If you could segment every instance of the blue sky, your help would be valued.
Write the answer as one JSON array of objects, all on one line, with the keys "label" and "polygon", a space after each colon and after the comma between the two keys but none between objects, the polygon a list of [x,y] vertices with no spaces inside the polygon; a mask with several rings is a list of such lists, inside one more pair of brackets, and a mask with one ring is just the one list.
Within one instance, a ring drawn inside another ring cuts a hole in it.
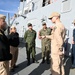
[{"label": "blue sky", "polygon": [[[20,0],[0,0],[0,14],[3,14],[7,16],[7,12],[11,13],[10,14],[10,16],[13,16],[14,13],[17,12],[20,2]],[[5,9],[5,13],[4,11]]]}]

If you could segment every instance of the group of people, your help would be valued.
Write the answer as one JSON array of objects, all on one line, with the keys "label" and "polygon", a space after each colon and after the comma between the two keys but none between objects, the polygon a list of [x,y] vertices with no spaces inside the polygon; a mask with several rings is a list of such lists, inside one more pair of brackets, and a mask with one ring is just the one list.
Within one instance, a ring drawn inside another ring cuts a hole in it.
[{"label": "group of people", "polygon": [[[64,65],[63,60],[64,62],[63,58],[64,60],[63,46],[66,33],[66,30],[63,24],[61,23],[60,18],[61,17],[59,13],[58,12],[54,12],[50,15],[49,20],[53,21],[51,22],[55,24],[53,26],[52,28],[48,28],[45,22],[43,23],[42,24],[42,28],[39,32],[38,37],[41,41],[42,58],[42,62],[41,62],[42,64],[45,63],[45,56],[46,58],[47,64],[49,64],[51,58],[51,75],[65,75]],[[0,14],[0,75],[9,75],[9,68],[10,66],[10,70],[14,70],[15,66],[16,68],[16,63],[18,56],[18,51],[19,39],[19,35],[16,31],[16,27],[15,26],[11,26],[10,28],[10,32],[8,36],[7,37],[4,33],[5,29],[6,31],[7,25],[5,20],[6,16]],[[30,65],[30,57],[32,53],[32,61],[34,64],[36,59],[35,56],[36,52],[35,45],[36,43],[35,42],[37,33],[36,32],[33,28],[31,23],[28,23],[28,29],[25,33],[24,37],[26,44],[25,42],[26,47],[27,61],[28,61],[27,65]],[[75,28],[73,31],[73,43],[72,41],[73,47],[73,56],[75,60],[74,50],[75,48]],[[72,66],[75,67],[75,61],[74,59],[73,64]],[[75,26],[75,21],[73,23]]]},{"label": "group of people", "polygon": [[14,70],[15,66],[16,68],[16,63],[18,55],[18,51],[19,39],[19,35],[16,31],[16,28],[13,26],[11,26],[9,35],[7,37],[4,32],[7,28],[7,24],[5,20],[6,18],[6,16],[1,14],[0,15],[0,75],[10,75],[9,70],[11,71]]},{"label": "group of people", "polygon": [[[66,33],[66,30],[63,24],[61,23],[60,18],[60,14],[58,12],[54,12],[50,15],[49,20],[53,21],[51,22],[54,23],[53,27],[52,28],[48,28],[46,24],[47,23],[44,23],[42,24],[43,28],[39,31],[39,35],[38,36],[40,40],[41,38],[41,43],[42,49],[41,47],[42,53],[42,63],[46,62],[45,61],[45,57],[46,55],[46,60],[49,65],[49,58],[51,54],[51,71],[52,75],[65,75],[64,70],[63,60],[64,56],[63,51],[63,45]],[[35,52],[36,54],[35,46],[36,32],[37,31],[33,30],[31,22],[30,24],[29,22],[28,27],[29,29],[25,32],[25,36],[24,37],[26,44],[26,48],[27,58],[28,62],[27,65],[30,65],[30,54],[32,53],[33,64],[35,61]]]}]

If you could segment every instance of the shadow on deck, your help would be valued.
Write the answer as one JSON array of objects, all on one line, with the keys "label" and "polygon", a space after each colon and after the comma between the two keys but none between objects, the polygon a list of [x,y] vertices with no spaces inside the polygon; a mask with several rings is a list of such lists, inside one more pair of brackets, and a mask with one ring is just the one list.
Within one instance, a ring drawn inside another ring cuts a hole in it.
[{"label": "shadow on deck", "polygon": [[[44,63],[45,64],[37,63],[40,65],[34,69],[32,69],[34,70],[27,75],[42,75],[44,72],[45,71],[50,69],[50,64]],[[72,64],[71,61],[71,57],[65,57],[65,61],[66,59],[67,61],[65,67],[65,75],[69,75],[70,73],[70,69]],[[17,73],[24,69],[28,67],[27,65],[27,61],[25,61],[21,62],[19,65],[18,63],[19,68],[16,69],[15,72],[11,73],[11,75],[18,74],[16,75],[20,75]],[[40,53],[36,55],[36,59],[37,61],[41,59],[41,53]],[[18,46],[22,48],[25,47],[24,43],[23,43]],[[50,74],[45,74],[48,75]],[[69,60],[67,60],[67,59],[68,59]],[[30,65],[29,64],[29,66],[30,66]],[[35,66],[34,65],[34,67],[35,67]],[[23,74],[22,73],[22,75],[23,75]],[[25,75],[25,74],[24,73],[24,75]]]}]

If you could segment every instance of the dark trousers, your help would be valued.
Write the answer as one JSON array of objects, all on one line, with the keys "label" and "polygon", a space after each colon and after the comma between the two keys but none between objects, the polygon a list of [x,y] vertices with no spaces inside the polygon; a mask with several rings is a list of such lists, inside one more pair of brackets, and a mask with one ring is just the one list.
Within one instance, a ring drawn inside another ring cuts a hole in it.
[{"label": "dark trousers", "polygon": [[73,44],[72,47],[72,62],[75,67],[75,44]]}]

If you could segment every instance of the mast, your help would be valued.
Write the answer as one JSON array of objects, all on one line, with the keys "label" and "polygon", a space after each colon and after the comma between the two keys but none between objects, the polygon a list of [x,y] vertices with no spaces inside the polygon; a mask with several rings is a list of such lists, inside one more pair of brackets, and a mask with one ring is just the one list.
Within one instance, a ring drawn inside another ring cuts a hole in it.
[{"label": "mast", "polygon": [[7,13],[8,21],[8,26],[10,26],[10,15],[11,14]]},{"label": "mast", "polygon": [[10,30],[10,15],[11,14],[7,13],[7,25],[8,23],[7,32],[6,30],[7,36],[9,34]]},{"label": "mast", "polygon": [[[24,12],[24,10],[25,2],[26,0],[20,0],[20,5],[19,10],[20,14],[21,16]],[[20,11],[21,11],[22,12],[20,12]]]}]

